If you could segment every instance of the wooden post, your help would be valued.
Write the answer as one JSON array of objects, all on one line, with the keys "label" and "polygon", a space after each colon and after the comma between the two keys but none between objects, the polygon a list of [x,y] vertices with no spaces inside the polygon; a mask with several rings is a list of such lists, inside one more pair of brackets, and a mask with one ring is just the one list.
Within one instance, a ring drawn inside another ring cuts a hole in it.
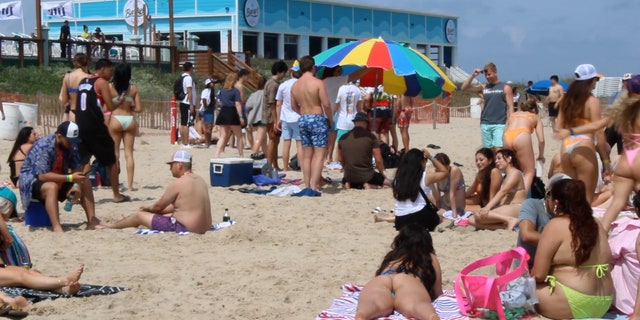
[{"label": "wooden post", "polygon": [[[36,31],[37,37],[38,39],[42,39],[42,22],[41,15],[42,17],[41,8],[41,0],[36,0]],[[43,54],[44,48],[44,42],[37,42],[38,54],[38,65],[41,65],[40,66],[44,64],[44,58]],[[23,49],[21,48],[21,53]]]},{"label": "wooden post", "polygon": [[170,44],[169,45],[171,49],[171,72],[176,72],[177,68],[179,62],[174,59],[178,59],[177,58],[175,46],[174,31],[174,19],[173,4],[173,0],[168,0],[169,10],[169,40]]}]

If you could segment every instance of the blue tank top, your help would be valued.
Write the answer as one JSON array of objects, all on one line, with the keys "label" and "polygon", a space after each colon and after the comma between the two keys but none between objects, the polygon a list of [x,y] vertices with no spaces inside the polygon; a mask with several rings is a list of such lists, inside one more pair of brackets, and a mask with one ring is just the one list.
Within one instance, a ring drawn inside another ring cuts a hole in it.
[{"label": "blue tank top", "polygon": [[507,106],[504,94],[504,89],[505,85],[502,81],[495,84],[487,84],[483,92],[485,106],[482,111],[481,116],[481,124],[506,124],[507,112]]}]

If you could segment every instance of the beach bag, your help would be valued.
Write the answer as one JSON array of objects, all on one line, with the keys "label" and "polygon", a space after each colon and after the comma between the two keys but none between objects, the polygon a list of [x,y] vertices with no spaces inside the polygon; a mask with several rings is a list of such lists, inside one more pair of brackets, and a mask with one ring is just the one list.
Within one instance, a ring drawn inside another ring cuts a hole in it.
[{"label": "beach bag", "polygon": [[[454,285],[458,307],[463,315],[473,317],[507,319],[519,319],[536,312],[533,305],[538,302],[535,293],[535,279],[529,276],[527,261],[529,257],[525,249],[520,246],[473,262],[464,267],[457,276]],[[494,275],[490,276],[478,274],[478,271],[488,271]]]},{"label": "beach bag", "polygon": [[4,251],[0,253],[2,260],[5,265],[9,265],[32,268],[32,265],[29,252],[25,244],[21,239],[15,232],[12,226],[9,225],[7,226],[12,238],[12,242],[11,246]]},{"label": "beach bag", "polygon": [[174,98],[175,96],[176,100],[181,101],[186,97],[186,93],[184,91],[183,86],[183,82],[185,75],[182,75],[174,81],[173,88]]}]

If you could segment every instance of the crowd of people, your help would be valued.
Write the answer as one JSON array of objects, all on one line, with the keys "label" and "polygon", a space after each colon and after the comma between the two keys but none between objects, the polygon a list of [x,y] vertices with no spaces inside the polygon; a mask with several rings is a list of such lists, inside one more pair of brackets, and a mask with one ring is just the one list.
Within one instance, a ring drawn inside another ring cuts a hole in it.
[{"label": "crowd of people", "polygon": [[[467,183],[457,163],[442,152],[431,154],[440,147],[411,148],[408,133],[413,101],[410,97],[389,97],[389,104],[379,104],[382,94],[378,88],[368,93],[357,86],[357,75],[343,76],[340,69],[318,70],[312,57],[302,57],[290,67],[280,60],[272,64],[271,77],[258,79],[258,90],[249,95],[245,87],[250,75],[245,69],[228,75],[219,89],[214,78],[205,79],[203,92],[198,96],[191,62],[183,64],[182,87],[185,96],[179,103],[181,148],[167,163],[174,180],[156,202],[116,222],[102,222],[96,217],[94,193],[87,175],[91,156],[108,169],[114,202],[130,201],[119,189],[120,145],[124,144],[128,190],[135,191],[133,154],[137,124],[135,115],[143,111],[139,90],[131,80],[131,67],[125,63],[114,66],[106,59],[97,60],[90,73],[88,56],[79,53],[73,58],[76,69],[63,76],[59,102],[69,109],[55,133],[38,139],[33,127],[22,128],[8,157],[12,181],[19,190],[24,209],[34,201],[43,202],[54,231],[63,231],[57,203],[71,198],[86,212],[88,229],[143,227],[164,231],[203,233],[211,228],[211,206],[207,182],[192,171],[192,156],[185,148],[193,147],[189,139],[190,127],[198,127],[205,147],[213,146],[217,127],[216,157],[221,157],[227,146],[235,147],[243,158],[246,141],[254,160],[265,158],[276,170],[290,170],[291,146],[295,145],[305,187],[314,195],[321,195],[325,165],[338,161],[343,172],[342,187],[362,189],[389,187],[395,202],[393,215],[374,215],[374,222],[393,222],[398,233],[374,277],[363,289],[355,318],[369,319],[390,314],[394,309],[409,317],[437,319],[430,302],[442,293],[441,270],[429,232],[434,230],[446,219],[452,220],[450,227],[471,225],[479,229],[518,230],[518,244],[529,251],[529,268],[537,283],[538,313],[551,318],[599,318],[612,307],[629,314],[636,308],[636,291],[618,292],[613,257],[619,245],[618,212],[631,208],[629,199],[640,187],[636,156],[640,142],[640,75],[627,77],[620,97],[605,111],[591,92],[600,77],[594,66],[586,64],[576,67],[575,78],[565,93],[554,75],[545,104],[553,123],[554,138],[562,141],[561,151],[553,157],[544,194],[536,199],[536,162],[545,163],[545,138],[537,100],[533,97],[515,99],[512,85],[500,81],[495,63],[473,71],[461,89],[483,96],[484,103],[480,119],[482,146],[475,154],[477,172],[471,183]],[[35,279],[30,285],[49,290],[74,291],[82,273],[82,267],[65,277]],[[384,164],[382,144],[398,145],[394,127],[398,126],[404,149],[393,178]],[[636,231],[635,255],[620,258],[637,261],[640,240]],[[592,206],[606,209],[603,218],[594,217]],[[472,85],[474,79],[483,73],[488,83]],[[284,139],[282,164],[277,153],[280,139]],[[621,148],[618,156],[610,154],[614,141]],[[640,276],[638,268],[630,269],[635,283]],[[537,139],[537,157],[534,149],[533,136]],[[6,237],[0,222],[0,235]],[[56,278],[57,286],[49,285]]]}]

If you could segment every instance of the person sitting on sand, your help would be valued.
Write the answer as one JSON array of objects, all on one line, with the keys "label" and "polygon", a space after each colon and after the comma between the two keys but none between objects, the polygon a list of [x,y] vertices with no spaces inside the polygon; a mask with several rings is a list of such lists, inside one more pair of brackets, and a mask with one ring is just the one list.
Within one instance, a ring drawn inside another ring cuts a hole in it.
[{"label": "person sitting on sand", "polygon": [[19,175],[22,165],[27,154],[37,139],[37,133],[33,127],[28,126],[21,128],[17,136],[14,144],[9,154],[7,162],[9,163],[10,171],[10,179],[14,187],[18,186]]},{"label": "person sitting on sand", "polygon": [[542,232],[538,245],[532,273],[537,283],[536,294],[539,300],[535,310],[543,316],[551,319],[591,318],[601,318],[609,309],[612,303],[614,289],[609,268],[612,256],[606,232],[601,223],[595,218],[586,196],[585,183],[580,180],[570,180],[564,179],[551,186],[551,199],[557,203],[556,209],[559,214],[548,223]]},{"label": "person sitting on sand", "polygon": [[355,320],[367,320],[390,315],[396,310],[408,318],[435,320],[439,318],[431,302],[442,294],[442,271],[433,246],[433,242],[429,232],[417,224],[410,224],[400,229],[391,246],[391,250],[385,256],[373,279],[366,284],[359,296]]},{"label": "person sitting on sand", "polygon": [[[536,175],[535,168],[535,160],[545,162],[544,151],[545,144],[543,126],[541,121],[537,114],[537,104],[533,101],[526,101],[519,105],[519,111],[513,112],[507,121],[503,137],[503,147],[514,151],[524,174],[525,188],[528,192]],[[535,132],[538,143],[538,157],[535,158],[531,135]]]},{"label": "person sitting on sand", "polygon": [[[359,188],[369,189],[372,187],[390,186],[390,182],[386,177],[384,163],[378,139],[368,129],[369,123],[369,119],[366,113],[358,112],[352,120],[354,127],[340,138],[338,145],[338,160],[342,163],[344,171],[343,183],[345,188]],[[374,170],[371,159],[375,158],[375,165],[378,171]]]},{"label": "person sitting on sand", "polygon": [[79,138],[79,127],[73,122],[66,121],[59,125],[55,133],[44,137],[36,141],[25,158],[22,166],[18,183],[23,207],[27,209],[32,200],[43,202],[50,220],[53,231],[62,233],[63,229],[60,223],[58,201],[65,201],[70,195],[74,194],[74,201],[81,203],[87,217],[87,229],[92,229],[100,222],[95,216],[95,208],[93,190],[91,184],[82,172],[83,167],[78,149]]},{"label": "person sitting on sand", "polygon": [[451,159],[444,153],[437,153],[434,157],[446,167],[447,178],[435,184],[432,188],[436,199],[436,205],[441,208],[452,212],[453,220],[465,214],[465,183],[463,174],[458,166],[451,166]]},{"label": "person sitting on sand", "polygon": [[516,225],[521,203],[526,199],[527,195],[525,188],[523,174],[519,169],[519,165],[514,152],[508,149],[501,149],[496,154],[496,166],[505,176],[504,181],[495,196],[483,207],[475,214],[470,217],[469,222],[478,228],[487,229],[503,229],[512,230]]},{"label": "person sitting on sand", "polygon": [[521,205],[518,220],[519,234],[518,232],[517,246],[522,247],[526,250],[529,255],[528,265],[531,271],[535,258],[536,250],[542,231],[551,219],[558,214],[556,207],[557,201],[553,201],[550,196],[551,189],[552,185],[564,179],[571,179],[570,176],[560,173],[550,178],[546,188],[545,197],[542,199],[530,198],[525,200]]},{"label": "person sitting on sand", "polygon": [[170,183],[161,198],[152,205],[140,208],[140,211],[122,219],[113,224],[106,224],[101,227],[118,229],[142,226],[160,231],[191,232],[202,234],[209,230],[212,226],[211,209],[207,183],[203,178],[192,172],[192,156],[185,150],[177,150],[169,164],[172,175],[177,179]]},{"label": "person sitting on sand", "polygon": [[[438,214],[429,212],[429,206],[427,203],[428,195],[431,191],[429,185],[436,183],[445,179],[448,175],[446,168],[442,163],[429,153],[428,149],[419,150],[414,148],[408,151],[400,160],[392,186],[395,200],[394,216],[386,217],[376,215],[373,220],[376,222],[384,221],[389,222],[395,222],[395,227],[398,231],[407,224],[416,223],[432,232],[442,219]],[[436,168],[436,172],[427,173],[426,168],[426,163],[427,159],[431,160]]]},{"label": "person sitting on sand", "polygon": [[502,181],[502,176],[499,169],[496,168],[495,164],[494,153],[491,148],[480,148],[475,155],[475,161],[478,171],[472,184],[468,187],[465,195],[466,197],[466,205],[479,206],[481,207],[486,205],[493,198],[500,188]]}]

